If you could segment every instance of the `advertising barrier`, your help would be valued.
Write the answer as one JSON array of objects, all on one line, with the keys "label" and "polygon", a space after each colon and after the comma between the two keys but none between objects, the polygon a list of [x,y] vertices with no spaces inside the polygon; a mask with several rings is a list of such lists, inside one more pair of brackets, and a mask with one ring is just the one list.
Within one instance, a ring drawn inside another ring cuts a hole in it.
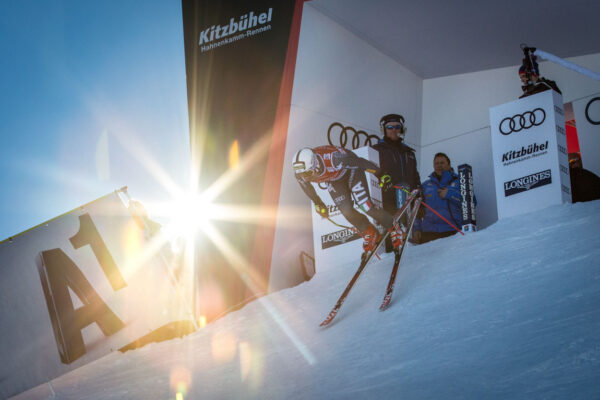
[{"label": "advertising barrier", "polygon": [[122,349],[175,322],[187,320],[190,316],[174,279],[173,270],[159,252],[148,252],[150,237],[136,216],[125,205],[117,193],[113,193],[0,243],[0,303],[2,307],[0,317],[0,356],[0,398],[5,398],[50,380],[118,349]]},{"label": "advertising barrier", "polygon": [[[317,214],[313,204],[312,211],[313,234],[315,257],[315,266],[317,271],[354,261],[359,261],[362,253],[362,245],[363,241],[361,235],[355,231],[337,208],[325,186],[318,187],[315,185],[316,192],[325,203],[329,211],[330,219],[339,225],[333,223]],[[382,200],[378,179],[373,175],[367,172],[368,190],[375,206],[380,208]],[[379,165],[379,151],[367,146],[353,150],[354,153]],[[360,211],[359,200],[355,199],[354,207]],[[350,227],[345,228],[338,225]]]},{"label": "advertising barrier", "polygon": [[573,110],[575,118],[578,138],[579,142],[582,161],[584,168],[600,176],[600,157],[597,155],[600,154],[600,96],[594,95],[573,102]]},{"label": "advertising barrier", "polygon": [[461,198],[462,222],[462,228],[463,232],[471,232],[476,231],[475,202],[472,167],[468,164],[461,164],[458,168]]},{"label": "advertising barrier", "polygon": [[551,90],[498,106],[490,108],[490,118],[497,204],[499,219],[521,214],[556,204],[560,204],[571,200],[570,183],[562,96]]},{"label": "advertising barrier", "polygon": [[[182,0],[182,7],[190,137],[192,156],[201,191],[216,190],[214,202],[224,204],[242,204],[246,207],[276,208],[278,204],[286,142],[303,0],[287,1],[256,0],[251,2],[231,0],[216,1]],[[196,305],[196,316],[203,315],[210,321],[268,290],[275,229],[272,223],[255,224],[241,218],[235,221],[219,222],[217,229],[224,237],[233,238],[228,244],[240,259],[247,260],[251,270],[241,272],[222,251],[207,240],[198,240],[197,285],[217,286],[223,295],[222,307],[200,301]]]}]

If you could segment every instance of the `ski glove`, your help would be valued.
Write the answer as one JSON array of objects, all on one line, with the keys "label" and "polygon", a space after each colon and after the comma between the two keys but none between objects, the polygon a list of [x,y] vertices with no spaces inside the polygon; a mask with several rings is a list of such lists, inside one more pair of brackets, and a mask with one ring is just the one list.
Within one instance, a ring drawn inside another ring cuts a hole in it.
[{"label": "ski glove", "polygon": [[383,174],[379,179],[379,184],[382,190],[385,191],[386,191],[392,187],[392,185],[391,178],[389,174]]},{"label": "ski glove", "polygon": [[323,218],[328,218],[329,216],[328,210],[324,203],[315,203],[315,209],[317,213],[318,214]]},{"label": "ski glove", "polygon": [[422,219],[425,216],[426,212],[425,206],[422,204],[421,204],[418,211],[417,212],[416,218],[418,219]]},{"label": "ski glove", "polygon": [[419,187],[418,194],[417,192],[416,199],[422,198],[422,202],[417,213],[416,218],[418,219],[422,219],[425,217],[426,211],[426,206],[424,205],[425,201],[425,197],[423,191],[421,187]]}]

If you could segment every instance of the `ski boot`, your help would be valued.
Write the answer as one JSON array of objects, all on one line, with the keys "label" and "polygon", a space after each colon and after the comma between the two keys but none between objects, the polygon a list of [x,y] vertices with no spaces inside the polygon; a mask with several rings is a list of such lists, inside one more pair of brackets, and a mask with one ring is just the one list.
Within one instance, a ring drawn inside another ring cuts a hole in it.
[{"label": "ski boot", "polygon": [[405,234],[400,225],[394,224],[393,226],[388,229],[389,233],[389,238],[390,236],[392,246],[394,250],[398,250],[403,244],[405,239]]},{"label": "ski boot", "polygon": [[365,253],[374,251],[377,244],[381,236],[377,230],[374,226],[370,225],[362,234],[364,240],[363,245],[363,249]]}]

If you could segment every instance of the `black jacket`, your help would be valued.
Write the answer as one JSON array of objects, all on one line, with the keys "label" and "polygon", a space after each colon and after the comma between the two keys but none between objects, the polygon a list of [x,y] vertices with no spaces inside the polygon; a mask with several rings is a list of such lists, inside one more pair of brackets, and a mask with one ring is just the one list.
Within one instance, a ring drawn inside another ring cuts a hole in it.
[{"label": "black jacket", "polygon": [[529,96],[549,90],[553,90],[561,94],[562,94],[555,81],[549,80],[545,78],[540,77],[537,82],[530,85],[522,86],[523,94],[518,98],[523,98]]},{"label": "black jacket", "polygon": [[[336,180],[342,179],[349,170],[360,171],[363,173],[367,170],[375,171],[373,172],[378,178],[381,174],[381,169],[370,161],[357,156],[355,153],[348,149],[343,149],[343,151],[334,152],[332,156],[332,164],[339,169],[344,171]],[[312,179],[306,179],[299,175],[294,175],[304,193],[316,204],[324,207],[325,203],[320,198],[312,184],[314,182],[333,182],[327,178],[321,179],[322,176],[327,176],[328,172],[324,171],[321,175],[316,176]],[[325,148],[334,148],[331,146],[321,146],[314,149]],[[350,193],[352,189],[348,188],[348,193]]]},{"label": "black jacket", "polygon": [[[409,190],[413,190],[421,186],[414,149],[402,143],[401,140],[393,141],[385,136],[380,142],[373,146],[379,153],[380,169],[390,175],[394,185],[404,185]],[[393,210],[396,205],[395,190],[389,190],[383,194],[384,209]]]},{"label": "black jacket", "polygon": [[592,172],[582,168],[571,168],[570,173],[572,196],[572,203],[582,202],[600,199],[600,178]]}]

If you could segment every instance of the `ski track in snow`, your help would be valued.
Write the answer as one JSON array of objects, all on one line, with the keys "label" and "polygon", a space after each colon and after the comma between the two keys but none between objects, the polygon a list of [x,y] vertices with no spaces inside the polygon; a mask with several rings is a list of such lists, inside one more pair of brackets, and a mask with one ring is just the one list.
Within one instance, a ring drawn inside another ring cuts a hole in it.
[{"label": "ski track in snow", "polygon": [[[332,324],[324,329],[319,327],[359,264],[318,272],[311,281],[264,297],[184,338],[158,343],[133,351],[112,354],[51,381],[54,397],[46,384],[16,397],[20,399],[175,399],[175,388],[169,383],[174,371],[184,371],[188,384],[183,398],[198,399],[361,399],[384,398],[421,399],[600,399],[600,337],[600,201],[557,206],[498,222],[482,231],[406,248],[400,267],[390,308],[384,312],[378,311],[393,262],[391,255],[370,262]],[[267,304],[278,312],[280,318],[269,313]]]}]

